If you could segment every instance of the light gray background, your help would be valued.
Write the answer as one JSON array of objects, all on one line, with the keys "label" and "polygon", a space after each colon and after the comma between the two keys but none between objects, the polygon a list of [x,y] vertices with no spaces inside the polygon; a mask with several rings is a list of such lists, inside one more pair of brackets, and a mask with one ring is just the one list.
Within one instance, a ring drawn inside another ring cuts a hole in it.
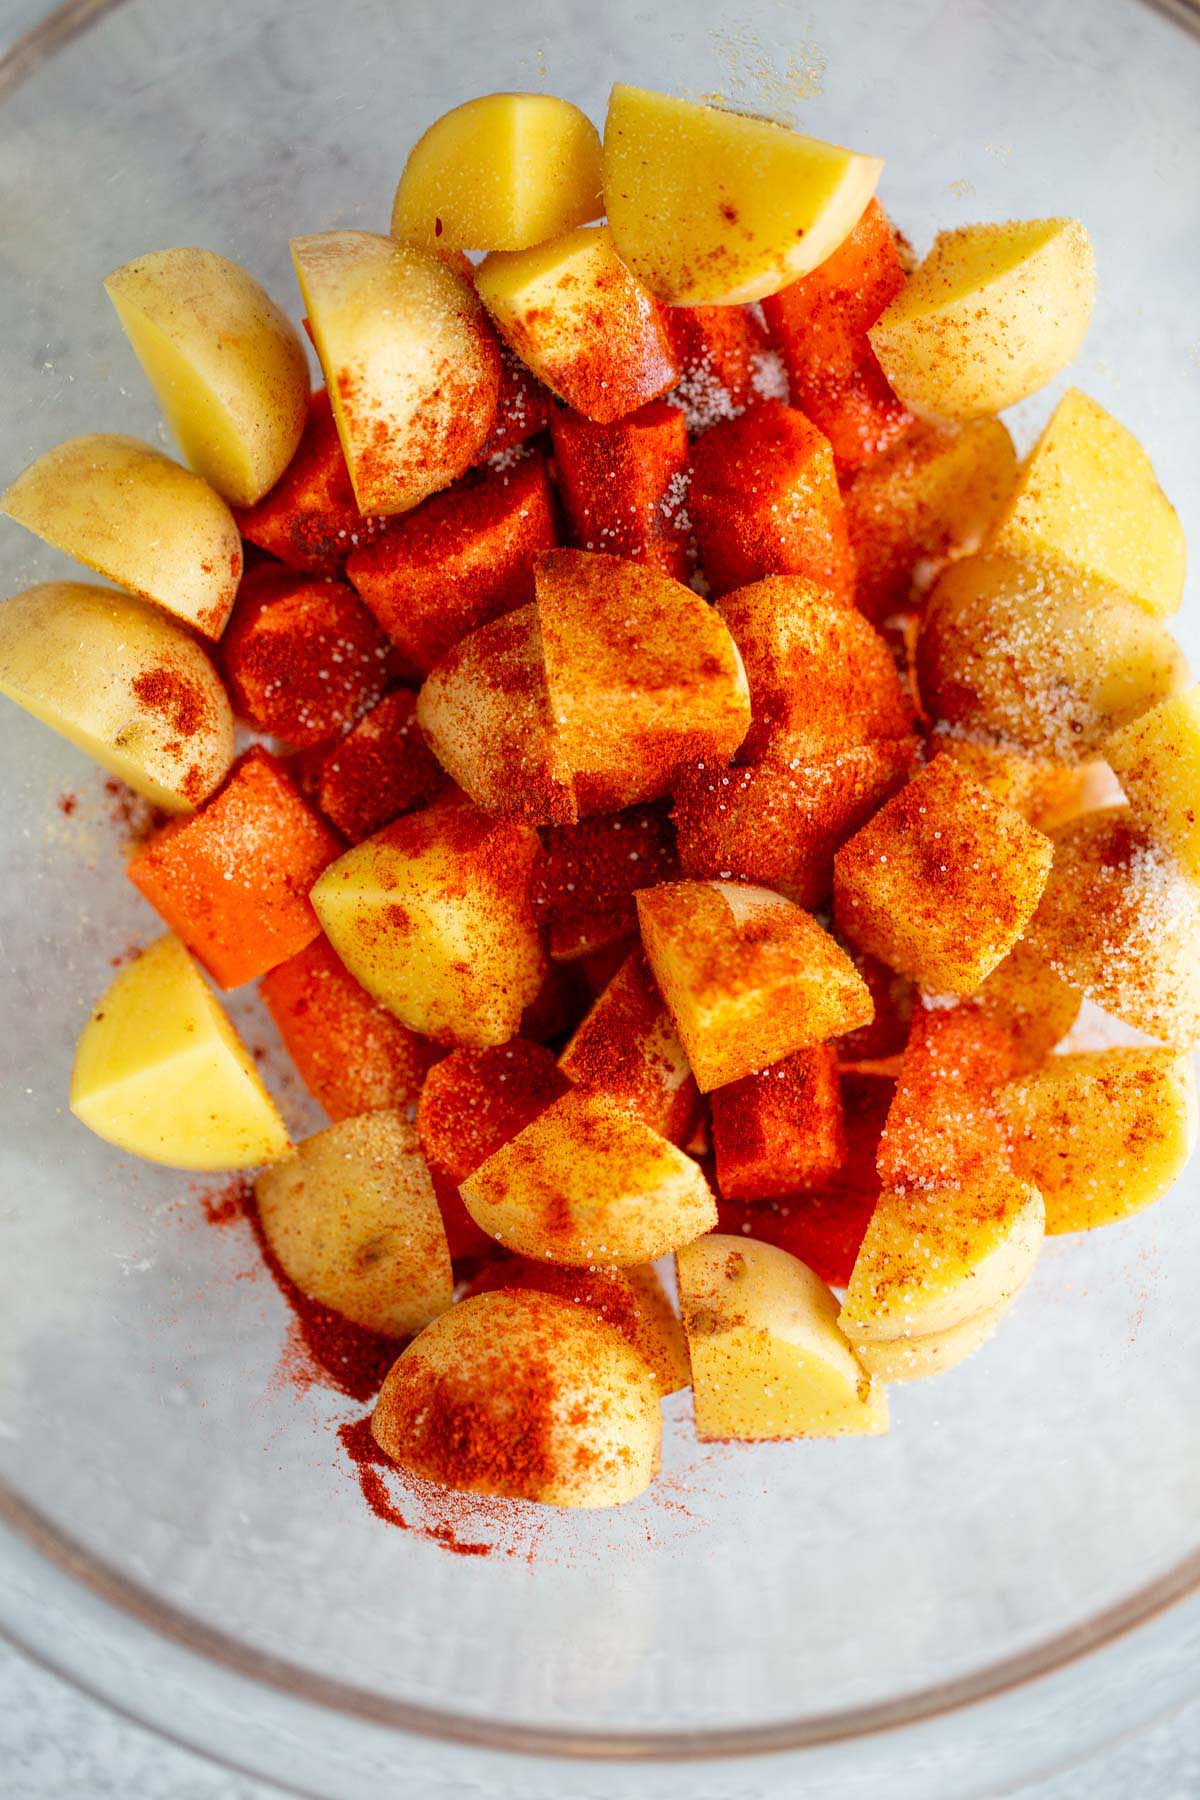
[{"label": "light gray background", "polygon": [[[233,1776],[123,1720],[0,1644],[0,1800],[166,1800],[268,1800],[279,1791],[251,1779]],[[1196,1800],[1200,1793],[1200,1707],[1199,1703],[1110,1752],[1048,1782],[1020,1789],[1021,1800]],[[0,51],[6,48],[48,10],[46,0],[0,0]],[[763,1800],[773,1793],[764,1773]],[[565,1789],[561,1800],[573,1800]]]}]

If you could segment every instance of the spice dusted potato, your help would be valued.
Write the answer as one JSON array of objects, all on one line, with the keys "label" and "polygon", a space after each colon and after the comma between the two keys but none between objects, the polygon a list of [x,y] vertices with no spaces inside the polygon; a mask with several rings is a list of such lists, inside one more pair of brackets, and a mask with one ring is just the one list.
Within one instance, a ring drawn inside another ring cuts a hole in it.
[{"label": "spice dusted potato", "polygon": [[873,1010],[869,992],[847,955],[810,915],[769,889],[720,881],[681,881],[642,891],[637,895],[638,917],[647,958],[685,1049],[701,1092],[705,1093],[775,1064],[795,1051],[815,1045],[868,1022]]},{"label": "spice dusted potato", "polygon": [[417,695],[405,688],[395,688],[369,709],[343,738],[321,758],[313,792],[320,811],[349,842],[357,844],[397,816],[415,809],[445,792],[450,782],[426,741],[416,718]]},{"label": "spice dusted potato", "polygon": [[391,226],[393,237],[428,250],[523,250],[601,215],[601,143],[596,129],[576,105],[549,94],[517,92],[483,95],[450,110],[429,127],[410,151],[396,191]]},{"label": "spice dusted potato", "polygon": [[1056,832],[1053,870],[1027,935],[1062,980],[1118,1018],[1166,1044],[1182,1049],[1200,1044],[1200,888],[1183,874],[1169,853],[1139,825],[1128,807],[1112,807],[1085,815]]},{"label": "spice dusted potato", "polygon": [[0,692],[51,727],[154,805],[179,814],[200,804],[225,779],[234,755],[234,722],[227,695],[211,660],[187,632],[160,609],[110,589],[76,582],[49,582],[32,587],[0,604]]},{"label": "spice dusted potato", "polygon": [[319,934],[320,925],[307,896],[314,881],[338,855],[340,843],[302,798],[276,758],[256,746],[238,761],[224,786],[191,817],[171,822],[142,842],[127,865],[128,877],[224,989],[257,978],[300,951]]},{"label": "spice dusted potato", "polygon": [[1180,608],[1185,574],[1186,546],[1180,519],[1159,485],[1149,457],[1132,434],[1095,401],[1073,388],[1061,398],[1035,447],[1022,466],[1016,485],[988,540],[988,552],[1045,561],[1097,585],[1113,587],[1157,618],[1168,617]]},{"label": "spice dusted potato", "polygon": [[672,1309],[655,1269],[651,1265],[587,1269],[535,1261],[519,1255],[491,1262],[468,1284],[464,1299],[479,1293],[513,1289],[550,1294],[597,1315],[643,1357],[651,1370],[663,1397],[690,1386],[691,1378],[686,1341],[681,1323]]},{"label": "spice dusted potato", "polygon": [[553,725],[537,606],[531,604],[501,617],[471,633],[437,663],[421,688],[416,715],[424,738],[450,777],[483,811],[532,824],[570,824],[578,816],[572,773]]},{"label": "spice dusted potato", "polygon": [[1006,1164],[1005,1136],[996,1100],[996,1090],[1020,1066],[1006,1022],[970,999],[959,1004],[930,1004],[928,998],[914,1009],[907,1047],[876,1153],[876,1167],[883,1184],[890,1188],[936,1190],[988,1178]]},{"label": "spice dusted potato", "polygon": [[1113,591],[1087,586],[1076,576],[1060,576],[1047,567],[989,555],[958,561],[941,574],[923,616],[917,652],[917,680],[925,707],[959,734],[989,736],[1033,754],[1073,764],[1101,754],[1107,736],[1186,684],[1189,675],[1183,654],[1164,626]]},{"label": "spice dusted potato", "polygon": [[835,1049],[826,1043],[798,1052],[761,1071],[713,1091],[711,1096],[713,1144],[718,1188],[724,1199],[760,1200],[787,1196],[825,1188],[844,1167],[847,1157],[846,1133]]},{"label": "spice dusted potato", "polygon": [[669,577],[627,560],[574,550],[558,550],[541,554],[535,565],[536,594],[547,683],[558,749],[571,774],[580,813],[609,812],[666,795],[678,768],[701,755],[726,760],[741,743],[750,721],[749,694],[739,654],[726,626],[699,596]]},{"label": "spice dusted potato", "polygon": [[363,986],[411,1029],[440,1042],[482,1048],[503,1043],[517,1031],[523,1010],[537,995],[546,967],[529,900],[529,875],[539,845],[531,827],[489,819],[468,804],[443,803],[397,820],[335,861],[311,890],[312,905],[337,954]]},{"label": "spice dusted potato", "polygon": [[688,506],[703,571],[713,593],[721,596],[772,575],[797,575],[823,586],[850,602],[854,597],[856,572],[829,442],[799,410],[769,398],[706,432],[693,448],[693,473]]},{"label": "spice dusted potato", "polygon": [[234,509],[240,536],[291,568],[310,574],[339,574],[353,550],[372,541],[382,531],[384,522],[373,515],[364,516],[358,509],[327,390],[322,387],[311,394],[307,419],[298,448],[277,483],[254,505]]},{"label": "spice dusted potato", "polygon": [[1073,1028],[1080,1010],[1082,996],[1056,973],[1040,949],[1029,939],[1021,939],[970,998],[970,1005],[1004,1033],[1007,1060],[1011,1061],[1014,1073],[1036,1069]]},{"label": "spice dusted potato", "polygon": [[915,412],[965,420],[996,413],[1037,391],[1073,359],[1088,331],[1095,288],[1095,260],[1089,236],[1078,220],[1053,219],[967,226],[939,233],[929,254],[867,333],[886,377],[902,401]]},{"label": "spice dusted potato", "polygon": [[933,989],[970,994],[1023,936],[1046,883],[1053,855],[1051,843],[1013,810],[1000,804],[950,758],[938,756],[837,852],[834,865],[834,904],[837,927],[850,941]]},{"label": "spice dusted potato", "polygon": [[887,1395],[873,1384],[838,1327],[838,1301],[821,1280],[800,1261],[775,1245],[714,1233],[677,1254],[679,1293],[693,1376],[696,1429],[701,1440],[730,1439],[756,1440],[877,1434],[888,1430]]},{"label": "spice dusted potato", "polygon": [[232,505],[251,505],[268,492],[287,468],[304,431],[310,388],[308,361],[300,337],[288,319],[244,269],[210,250],[189,247],[160,250],[125,264],[106,279],[104,287],[188,463]]},{"label": "spice dusted potato", "polygon": [[1046,830],[1087,808],[1088,789],[1097,766],[1093,764],[1071,765],[984,742],[938,733],[935,740],[937,751],[954,759],[997,800],[1017,811],[1038,829]]},{"label": "spice dusted potato", "polygon": [[699,434],[725,418],[735,416],[757,400],[765,398],[772,385],[778,385],[778,369],[772,357],[768,338],[755,309],[747,306],[672,306],[666,310],[666,326],[681,371],[670,402],[682,410],[689,432]]},{"label": "spice dusted potato", "polygon": [[0,509],[39,537],[127,591],[156,604],[210,638],[219,638],[228,618],[242,573],[242,550],[237,527],[227,505],[205,480],[135,438],[109,433],[71,439],[38,457],[0,496]]},{"label": "spice dusted potato", "polygon": [[238,716],[255,728],[301,750],[343,736],[362,714],[380,699],[389,681],[389,645],[370,614],[346,584],[324,577],[308,576],[264,564],[247,575],[220,649],[220,660]]},{"label": "spice dusted potato", "polygon": [[285,1127],[255,1068],[254,1061],[178,939],[165,934],[123,966],[99,1002],[80,1037],[71,1076],[70,1108],[79,1120],[104,1140],[150,1161],[177,1168],[211,1172],[251,1168],[284,1156],[290,1148]]},{"label": "spice dusted potato", "polygon": [[640,948],[630,953],[591,1007],[558,1059],[561,1072],[575,1085],[601,1095],[671,1141],[686,1147],[701,1116],[700,1098],[685,1052]]},{"label": "spice dusted potato", "polygon": [[1014,1297],[1034,1267],[1044,1234],[1045,1209],[1038,1189],[1002,1170],[995,1170],[966,1185],[931,1189],[884,1189],[863,1241],[840,1314],[841,1329],[851,1341],[894,1341],[947,1332],[986,1311],[1003,1305]]},{"label": "spice dusted potato", "polygon": [[379,540],[351,554],[347,576],[409,666],[422,676],[469,633],[532,600],[534,556],[557,543],[554,504],[543,458],[532,453],[505,469],[486,472],[426,501],[420,508],[393,522]]},{"label": "spice dusted potato", "polygon": [[460,1183],[568,1089],[568,1080],[558,1071],[553,1054],[541,1045],[515,1037],[503,1045],[483,1050],[456,1049],[429,1071],[421,1091],[416,1120],[421,1146],[429,1165],[454,1260],[496,1253],[494,1239],[476,1225],[459,1193]]},{"label": "spice dusted potato", "polygon": [[1174,1183],[1195,1148],[1198,1121],[1195,1072],[1192,1057],[1169,1049],[1119,1048],[1054,1056],[1036,1071],[1001,1088],[997,1102],[1009,1131],[1014,1168],[1044,1193],[1047,1234],[1092,1229],[1130,1216],[1160,1199]]},{"label": "spice dusted potato", "polygon": [[772,342],[781,355],[792,399],[831,442],[839,476],[844,476],[881,454],[910,425],[910,416],[891,389],[865,334],[904,285],[905,277],[894,232],[879,202],[873,198],[843,242],[813,270],[764,301],[763,314]]},{"label": "spice dusted potato", "polygon": [[587,418],[606,425],[637,409],[674,386],[680,372],[669,341],[661,307],[618,256],[608,226],[582,226],[525,251],[491,253],[476,270],[476,288],[499,333],[512,350],[558,398]]},{"label": "spice dusted potato", "polygon": [[986,1308],[947,1330],[884,1340],[851,1339],[851,1348],[864,1369],[876,1380],[890,1385],[929,1377],[944,1373],[968,1359],[990,1339],[1015,1298],[1015,1294],[990,1307]]},{"label": "spice dusted potato", "polygon": [[718,1230],[735,1238],[776,1245],[806,1265],[826,1284],[845,1287],[876,1204],[878,1183],[872,1188],[838,1184],[821,1193],[803,1193],[773,1200],[747,1202],[718,1200]]},{"label": "spice dusted potato", "polygon": [[650,1262],[714,1228],[717,1208],[702,1171],[690,1157],[606,1097],[581,1089],[571,1089],[460,1183],[462,1196],[475,1223],[505,1247],[531,1257],[568,1264],[626,1266]]},{"label": "spice dusted potato", "polygon": [[687,580],[689,566],[686,503],[689,462],[688,432],[682,411],[660,399],[610,424],[600,425],[568,409],[555,407],[550,422],[558,488],[573,544],[584,550],[605,552],[645,563],[679,580]]},{"label": "spice dusted potato", "polygon": [[412,1336],[451,1306],[453,1282],[449,1252],[433,1188],[412,1124],[398,1111],[374,1111],[336,1123],[303,1141],[291,1156],[260,1175],[254,1185],[257,1211],[267,1242],[287,1275],[304,1294],[368,1330],[400,1339]]},{"label": "spice dusted potato", "polygon": [[958,425],[917,422],[882,454],[854,474],[844,488],[845,519],[857,571],[855,601],[869,618],[880,621],[907,604],[919,565],[976,549],[1002,509],[1016,475],[1016,456],[1010,435],[1000,420],[986,418]]},{"label": "spice dusted potato", "polygon": [[654,294],[674,305],[729,304],[761,300],[823,262],[845,240],[871,198],[883,166],[879,160],[800,134],[775,121],[618,83],[612,88],[604,134],[604,201],[619,254]]},{"label": "spice dusted potato", "polygon": [[1137,822],[1174,857],[1183,873],[1193,880],[1200,880],[1200,686],[1193,686],[1162,701],[1113,734],[1103,745],[1103,755],[1120,783]]},{"label": "spice dusted potato", "polygon": [[695,763],[676,776],[674,817],[683,874],[730,879],[770,886],[807,909],[823,905],[832,893],[834,853],[917,771],[919,742],[912,736],[878,740],[793,766],[764,762],[751,767],[727,768],[709,761]]},{"label": "spice dusted potato", "polygon": [[486,438],[495,413],[500,383],[499,351],[468,280],[444,260],[371,233],[346,230],[293,239],[292,254],[358,506],[362,512],[387,515],[407,511],[463,474]]},{"label": "spice dusted potato", "polygon": [[879,739],[901,738],[911,731],[912,719],[888,645],[855,608],[821,585],[797,576],[774,576],[729,594],[716,605],[740,652],[750,687],[752,723],[739,751],[744,762],[764,760],[793,766]]},{"label": "spice dusted potato", "polygon": [[383,1452],[404,1471],[454,1490],[576,1508],[621,1504],[642,1493],[658,1469],[661,1449],[660,1389],[644,1357],[592,1311],[556,1296],[512,1289],[465,1299],[437,1319],[403,1352],[386,1379],[372,1415],[372,1433]]},{"label": "spice dusted potato", "polygon": [[488,435],[477,456],[476,465],[486,463],[493,458],[501,459],[500,468],[518,449],[547,428],[553,404],[549,391],[505,344],[501,343],[501,382],[495,417]]},{"label": "spice dusted potato", "polygon": [[628,953],[628,943],[638,932],[635,893],[641,887],[674,878],[679,872],[674,835],[665,805],[649,803],[543,831],[544,852],[534,875],[534,903],[539,922],[546,931],[550,956],[557,961],[572,962],[613,950],[617,960],[603,972],[602,988]]},{"label": "spice dusted potato", "polygon": [[339,960],[322,935],[297,954],[268,971],[259,984],[259,992],[306,1087],[335,1123],[362,1113],[405,1108],[416,1100],[427,1072],[441,1054],[439,1048],[406,1027],[372,999]]}]

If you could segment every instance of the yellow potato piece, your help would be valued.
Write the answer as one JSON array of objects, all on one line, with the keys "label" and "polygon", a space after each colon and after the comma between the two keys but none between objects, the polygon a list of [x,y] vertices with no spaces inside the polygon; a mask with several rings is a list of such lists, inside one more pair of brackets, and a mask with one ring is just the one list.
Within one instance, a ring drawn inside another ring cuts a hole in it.
[{"label": "yellow potato piece", "polygon": [[228,502],[252,505],[274,485],[294,455],[306,422],[310,385],[307,356],[296,328],[243,268],[216,253],[200,248],[172,248],[138,258],[109,275],[104,285],[188,463]]},{"label": "yellow potato piece", "polygon": [[157,604],[211,638],[219,638],[233,605],[242,571],[242,548],[238,528],[228,507],[206,481],[139,440],[116,434],[95,434],[68,441],[44,453],[11,484],[0,500],[1,510],[46,541],[125,590]]},{"label": "yellow potato piece", "polygon": [[1100,755],[1109,734],[1188,683],[1186,658],[1163,624],[1114,592],[1050,568],[1005,556],[974,556],[950,565],[938,579],[923,615],[917,649],[917,678],[923,705],[956,734],[988,736],[1018,750],[1070,764]]},{"label": "yellow potato piece", "polygon": [[1038,1071],[1003,1087],[997,1102],[1010,1131],[1014,1166],[1044,1193],[1047,1234],[1093,1229],[1132,1215],[1161,1198],[1175,1182],[1192,1153],[1197,1135],[1197,1099],[1192,1056],[1171,1050],[1120,1047],[1051,1057]]},{"label": "yellow potato piece", "polygon": [[883,162],[801,134],[774,121],[617,83],[612,89],[604,135],[604,197],[617,252],[654,294],[673,304],[731,304],[762,300],[816,267],[835,251],[858,221],[874,193]]},{"label": "yellow potato piece", "polygon": [[862,1340],[852,1342],[851,1347],[865,1370],[877,1380],[889,1384],[918,1380],[941,1374],[965,1361],[988,1341],[1015,1299],[1014,1295],[944,1331],[915,1336],[904,1336],[886,1341]]},{"label": "yellow potato piece", "polygon": [[1062,398],[1019,475],[1013,494],[987,545],[994,552],[1045,560],[1074,572],[1090,582],[1112,585],[1155,617],[1168,617],[1180,608],[1185,574],[1186,544],[1179,518],[1159,485],[1149,457],[1132,434],[1094,400],[1072,388]]},{"label": "yellow potato piece", "polygon": [[1119,1019],[1163,1043],[1182,1049],[1200,1045],[1200,885],[1185,876],[1172,856],[1141,825],[1128,807],[1111,807],[1082,816],[1058,831],[1052,872],[1027,934],[1031,943],[1067,983]]},{"label": "yellow potato piece", "polygon": [[97,1006],[79,1038],[71,1079],[70,1107],[77,1118],[100,1137],[147,1160],[176,1168],[211,1172],[252,1168],[285,1156],[290,1147],[286,1130],[246,1048],[182,944],[169,933],[155,941],[121,969]]},{"label": "yellow potato piece", "polygon": [[390,231],[397,240],[429,250],[521,250],[596,218],[602,213],[600,140],[596,129],[576,105],[551,95],[518,92],[487,94],[450,110],[429,127],[409,154],[395,197]]},{"label": "yellow potato piece", "polygon": [[291,1157],[260,1174],[255,1184],[256,1207],[267,1240],[286,1273],[306,1295],[372,1332],[402,1338],[416,1334],[452,1304],[453,1278],[446,1236],[432,1182],[413,1124],[399,1112],[379,1111],[344,1120],[302,1141]]},{"label": "yellow potato piece", "polygon": [[1015,1069],[1037,1068],[1074,1026],[1080,1010],[1082,996],[1057,974],[1034,944],[1022,938],[972,995],[972,1001],[988,1019],[999,1024],[1009,1037]]},{"label": "yellow potato piece", "polygon": [[1187,877],[1200,881],[1200,686],[1193,686],[1161,702],[1118,731],[1104,743],[1104,756],[1117,778],[1138,822],[1170,851]]},{"label": "yellow potato piece", "polygon": [[889,1341],[946,1332],[1011,1299],[1028,1277],[1042,1244],[1045,1216],[1041,1195],[1034,1186],[998,1170],[984,1185],[883,1191],[857,1257],[840,1315],[841,1329],[851,1341]]},{"label": "yellow potato piece", "polygon": [[850,958],[810,914],[770,889],[727,881],[682,881],[640,891],[636,897],[641,934],[646,954],[702,1093],[772,1065],[793,1052],[843,1034],[871,1021],[875,1009],[869,991]]},{"label": "yellow potato piece", "polygon": [[938,753],[949,755],[997,800],[1019,812],[1028,822],[1041,830],[1081,812],[1088,782],[1095,765],[1070,765],[1026,754],[983,741],[940,735],[937,740]]},{"label": "yellow potato piece", "polygon": [[358,506],[363,513],[383,515],[406,511],[458,478],[472,464],[492,425],[499,391],[500,354],[469,280],[442,259],[375,234],[347,229],[292,239],[292,255]]},{"label": "yellow potato piece", "polygon": [[838,1327],[838,1302],[827,1286],[799,1260],[774,1245],[741,1236],[711,1234],[679,1251],[677,1260],[679,1294],[692,1367],[696,1427],[699,1438],[756,1440],[877,1434],[888,1429],[887,1396],[871,1380]]},{"label": "yellow potato piece", "polygon": [[604,1096],[575,1089],[554,1102],[528,1126],[482,1164],[461,1184],[461,1195],[474,1221],[498,1242],[525,1255],[561,1263],[625,1267],[652,1261],[712,1229],[717,1221],[716,1203],[703,1173],[689,1156]]},{"label": "yellow potato piece", "polygon": [[226,691],[209,658],[190,635],[157,607],[113,590],[83,583],[51,582],[33,587],[0,605],[0,690],[158,807],[180,813],[198,805],[225,778],[234,754],[234,724]]},{"label": "yellow potato piece", "polygon": [[428,1326],[401,1355],[386,1379],[373,1412],[372,1431],[379,1446],[396,1465],[419,1477],[461,1491],[530,1500],[569,1508],[619,1505],[642,1493],[658,1469],[661,1450],[659,1387],[644,1359],[612,1328],[587,1309],[546,1293],[510,1289],[464,1299]]},{"label": "yellow potato piece", "polygon": [[932,250],[867,334],[885,374],[902,401],[917,413],[965,420],[995,413],[1037,391],[1073,359],[1090,322],[1095,286],[1094,254],[1086,229],[1075,219],[1050,219],[969,226],[938,234]]}]

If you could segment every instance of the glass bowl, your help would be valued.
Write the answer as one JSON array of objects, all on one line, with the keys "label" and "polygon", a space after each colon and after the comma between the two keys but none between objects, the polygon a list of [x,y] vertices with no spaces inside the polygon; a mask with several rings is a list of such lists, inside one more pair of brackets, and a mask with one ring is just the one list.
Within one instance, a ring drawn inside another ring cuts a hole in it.
[{"label": "glass bowl", "polygon": [[[995,1345],[948,1379],[897,1391],[886,1441],[699,1450],[682,1399],[670,1402],[664,1482],[643,1502],[600,1516],[521,1514],[488,1557],[460,1557],[370,1515],[333,1431],[362,1408],[286,1378],[287,1312],[241,1234],[208,1229],[189,1178],[134,1164],[88,1135],[64,1110],[72,1043],[116,956],[154,926],[123,877],[104,785],[69,747],[8,706],[0,714],[4,759],[0,1091],[0,1623],[21,1645],[117,1706],[197,1747],[307,1793],[761,1795],[777,1780],[807,1794],[988,1795],[1083,1752],[1200,1687],[1200,1407],[1200,1185],[1194,1172],[1151,1214],[1082,1242],[1055,1240]],[[159,417],[99,285],[111,267],[160,244],[208,244],[244,262],[297,314],[287,236],[338,224],[383,228],[406,146],[442,109],[481,90],[547,85],[600,116],[613,78],[734,100],[888,156],[884,201],[920,248],[943,223],[1062,212],[1086,220],[1099,253],[1100,298],[1093,330],[1072,375],[1145,439],[1194,539],[1200,543],[1200,110],[1200,13],[1121,0],[838,0],[669,3],[531,0],[515,14],[477,1],[81,0],[58,10],[0,69],[2,475],[68,434],[111,427],[157,438]],[[58,560],[11,527],[0,540],[8,590],[58,571]],[[251,996],[241,1017],[271,1065],[271,1038]],[[1178,620],[1186,646],[1200,648],[1195,597]],[[1024,439],[1049,408],[1043,394],[1015,420]]]}]

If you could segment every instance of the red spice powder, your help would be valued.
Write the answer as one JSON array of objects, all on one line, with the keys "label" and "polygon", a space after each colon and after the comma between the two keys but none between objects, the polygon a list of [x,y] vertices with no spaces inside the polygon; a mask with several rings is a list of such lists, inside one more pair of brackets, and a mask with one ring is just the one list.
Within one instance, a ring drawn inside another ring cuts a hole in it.
[{"label": "red spice powder", "polygon": [[190,739],[205,723],[211,710],[211,698],[195,677],[181,669],[163,664],[135,675],[131,683],[133,693],[147,709],[166,719],[172,728],[183,739]]},{"label": "red spice powder", "polygon": [[679,871],[674,834],[667,803],[633,806],[619,813],[589,818],[574,825],[549,827],[541,833],[545,853],[534,870],[533,904],[539,924],[547,929],[550,955],[556,960],[573,961],[636,935],[637,919],[633,896],[637,890],[677,878]]},{"label": "red spice powder", "polygon": [[355,1469],[363,1496],[374,1515],[385,1523],[413,1532],[458,1556],[481,1556],[490,1554],[495,1546],[482,1542],[461,1539],[449,1522],[434,1524],[414,1524],[407,1520],[393,1500],[382,1471],[393,1467],[372,1436],[370,1414],[360,1419],[345,1423],[338,1428],[338,1439]]},{"label": "red spice powder", "polygon": [[69,792],[65,792],[59,796],[57,804],[60,811],[66,816],[71,816],[75,811],[78,803],[75,795]]}]

